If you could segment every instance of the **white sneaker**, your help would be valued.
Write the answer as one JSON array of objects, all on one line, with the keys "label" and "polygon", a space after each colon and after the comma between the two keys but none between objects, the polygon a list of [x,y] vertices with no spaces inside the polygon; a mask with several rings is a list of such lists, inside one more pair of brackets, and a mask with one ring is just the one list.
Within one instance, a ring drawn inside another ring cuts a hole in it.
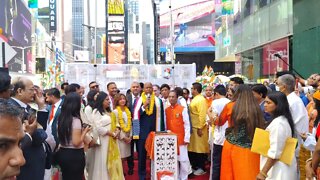
[{"label": "white sneaker", "polygon": [[193,174],[197,176],[198,176],[202,175],[206,173],[203,169],[200,168],[196,170],[196,172],[195,170]]}]

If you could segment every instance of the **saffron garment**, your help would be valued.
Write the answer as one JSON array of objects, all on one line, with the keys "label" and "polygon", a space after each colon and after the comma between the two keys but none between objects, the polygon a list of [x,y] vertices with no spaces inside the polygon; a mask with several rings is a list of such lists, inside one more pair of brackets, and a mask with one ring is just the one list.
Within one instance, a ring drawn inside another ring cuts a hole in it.
[{"label": "saffron garment", "polygon": [[[268,157],[272,158],[273,159],[279,159],[283,151],[286,141],[286,139],[292,136],[291,129],[287,119],[283,116],[281,116],[272,120],[272,122],[268,125],[269,126],[265,129],[270,132],[269,138],[270,140],[270,148],[268,151]],[[267,174],[269,176],[265,179],[287,179],[294,180],[298,179],[297,166],[296,158],[294,156],[291,166],[288,165],[280,161],[277,161],[270,169]],[[267,157],[261,156],[260,169],[261,170],[267,161]]]},{"label": "saffron garment", "polygon": [[255,153],[251,152],[251,143],[252,143],[246,133],[246,129],[245,124],[239,126],[239,132],[234,134],[231,132],[226,135],[226,140],[224,143],[222,153],[221,163],[220,180],[251,180],[255,179],[259,172],[260,155]]},{"label": "saffron garment", "polygon": [[215,125],[222,126],[226,123],[224,122],[228,122],[228,126],[230,127],[232,126],[231,117],[233,107],[235,103],[236,102],[228,102],[230,103],[226,104],[221,113],[219,116],[219,121],[218,119],[215,123]]},{"label": "saffron garment", "polygon": [[[191,135],[190,139],[190,143],[188,146],[188,151],[198,153],[208,153],[209,151],[208,136],[208,127],[206,124],[206,118],[207,108],[206,99],[200,94],[196,96],[195,96],[191,102],[190,105],[190,115],[193,132]],[[198,129],[202,129],[202,131],[203,135],[200,137],[197,132]]]},{"label": "saffron garment", "polygon": [[187,108],[184,107],[180,105],[177,104],[173,106],[169,106],[165,111],[166,119],[167,130],[169,130],[173,133],[177,135],[179,152],[178,159],[180,164],[179,171],[179,179],[183,180],[187,180],[188,179],[188,175],[191,169],[191,168],[188,155],[187,145],[185,143],[190,141],[190,128],[188,112]]}]

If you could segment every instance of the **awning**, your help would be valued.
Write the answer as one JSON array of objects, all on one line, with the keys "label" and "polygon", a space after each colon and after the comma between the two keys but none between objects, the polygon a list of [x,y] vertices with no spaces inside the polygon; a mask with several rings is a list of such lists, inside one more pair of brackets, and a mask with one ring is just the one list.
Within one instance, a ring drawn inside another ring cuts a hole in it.
[{"label": "awning", "polygon": [[236,57],[233,53],[233,55],[226,56],[218,59],[215,59],[214,62],[235,62],[236,61]]}]

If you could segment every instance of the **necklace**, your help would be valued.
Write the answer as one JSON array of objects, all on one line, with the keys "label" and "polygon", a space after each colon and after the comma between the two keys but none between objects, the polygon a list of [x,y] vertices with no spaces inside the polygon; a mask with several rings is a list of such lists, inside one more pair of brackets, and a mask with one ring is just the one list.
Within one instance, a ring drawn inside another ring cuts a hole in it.
[{"label": "necklace", "polygon": [[127,120],[127,124],[125,127],[125,123],[123,117],[123,112],[120,107],[121,106],[117,106],[118,115],[120,127],[122,131],[124,131],[126,133],[130,132],[131,128],[131,113],[127,107],[123,107],[125,108],[125,112],[127,117],[128,122]]},{"label": "necklace", "polygon": [[[147,107],[145,111],[146,111],[146,114],[150,116],[151,115],[153,114],[153,110],[155,101],[155,96],[153,92],[151,95],[150,103],[149,107]],[[144,91],[141,96],[142,98],[142,103],[145,103],[146,99],[146,96]]]}]

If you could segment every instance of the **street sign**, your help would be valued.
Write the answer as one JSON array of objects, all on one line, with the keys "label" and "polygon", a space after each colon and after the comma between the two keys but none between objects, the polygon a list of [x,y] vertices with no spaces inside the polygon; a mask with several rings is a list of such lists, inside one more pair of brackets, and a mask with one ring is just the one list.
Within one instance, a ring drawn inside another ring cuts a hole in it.
[{"label": "street sign", "polygon": [[96,54],[96,58],[101,58],[105,57],[104,54]]},{"label": "street sign", "polygon": [[[0,56],[2,61],[2,44],[4,41],[5,45],[5,63],[7,64],[17,53],[11,46],[0,38]],[[2,67],[2,63],[0,63],[0,67]]]}]

